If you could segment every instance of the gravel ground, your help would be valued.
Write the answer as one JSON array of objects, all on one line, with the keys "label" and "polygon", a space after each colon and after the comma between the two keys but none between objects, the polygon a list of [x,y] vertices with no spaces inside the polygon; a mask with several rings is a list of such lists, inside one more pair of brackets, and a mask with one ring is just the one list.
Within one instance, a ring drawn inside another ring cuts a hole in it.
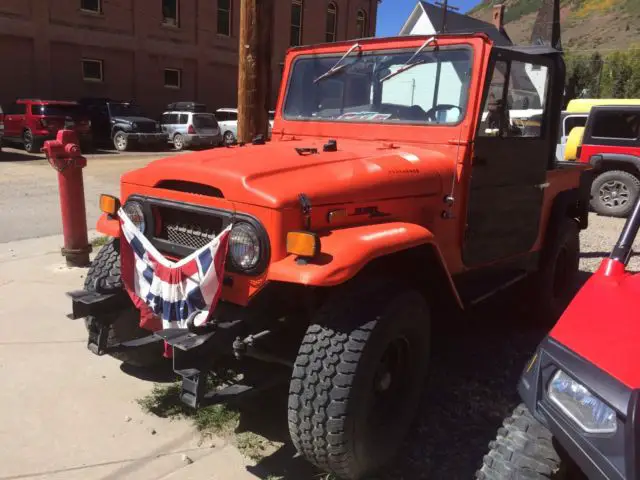
[{"label": "gravel ground", "polygon": [[[395,463],[385,472],[370,480],[412,480],[417,479],[444,480],[472,479],[502,420],[519,402],[515,389],[523,366],[547,331],[545,327],[527,327],[520,307],[509,302],[509,295],[504,295],[467,314],[458,322],[443,322],[435,327],[434,336],[439,340],[433,344],[431,370],[425,391],[420,412],[412,433]],[[581,233],[581,281],[585,281],[598,266],[602,258],[608,255],[622,228],[624,220],[596,216],[591,214],[589,229]],[[324,478],[301,460],[291,461],[292,451],[288,444],[261,462],[256,466],[256,473],[269,474],[280,478],[301,480]],[[276,407],[269,423],[276,422],[286,426],[284,414]],[[632,270],[640,270],[640,260],[636,257],[631,264]],[[278,439],[286,441],[286,432],[279,432]]]}]

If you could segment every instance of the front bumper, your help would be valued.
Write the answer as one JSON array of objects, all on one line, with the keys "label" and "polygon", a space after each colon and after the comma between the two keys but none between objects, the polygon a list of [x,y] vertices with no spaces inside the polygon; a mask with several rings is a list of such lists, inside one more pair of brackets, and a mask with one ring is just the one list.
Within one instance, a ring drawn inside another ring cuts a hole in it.
[{"label": "front bumper", "polygon": [[[535,417],[549,428],[560,445],[590,479],[617,480],[640,480],[640,390],[633,390],[575,353],[548,337],[541,344],[536,354],[523,373],[518,389],[524,402]],[[612,434],[598,434],[586,433],[571,419],[552,403],[547,394],[548,383],[559,368],[587,388],[617,413],[617,431]]]},{"label": "front bumper", "polygon": [[168,142],[168,135],[165,133],[143,133],[129,132],[125,132],[129,140],[138,141],[136,142],[147,144],[151,144],[164,143]]},{"label": "front bumper", "polygon": [[219,146],[222,142],[222,138],[220,134],[214,135],[204,135],[193,134],[189,135],[185,135],[184,138],[185,146]]}]

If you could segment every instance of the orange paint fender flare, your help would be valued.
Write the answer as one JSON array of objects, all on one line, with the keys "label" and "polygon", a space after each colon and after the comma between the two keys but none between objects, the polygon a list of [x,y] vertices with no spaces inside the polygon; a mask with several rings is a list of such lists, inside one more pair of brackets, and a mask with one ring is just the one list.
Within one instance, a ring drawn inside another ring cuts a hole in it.
[{"label": "orange paint fender flare", "polygon": [[463,304],[454,285],[434,236],[432,232],[419,225],[401,222],[349,227],[332,231],[325,235],[321,235],[321,252],[317,258],[306,264],[297,263],[295,255],[290,255],[269,265],[268,280],[306,285],[327,287],[339,285],[352,278],[371,261],[384,256],[427,244],[433,247],[450,283],[453,292],[459,305]]},{"label": "orange paint fender flare", "polygon": [[105,213],[103,213],[98,219],[96,227],[97,231],[105,235],[113,237],[119,237],[120,233],[120,225],[117,219],[112,217]]}]

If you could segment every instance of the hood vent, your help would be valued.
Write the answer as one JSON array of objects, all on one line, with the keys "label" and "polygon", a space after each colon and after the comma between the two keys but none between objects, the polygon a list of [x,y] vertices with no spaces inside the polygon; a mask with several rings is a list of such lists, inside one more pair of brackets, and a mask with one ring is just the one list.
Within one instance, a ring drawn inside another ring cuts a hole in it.
[{"label": "hood vent", "polygon": [[155,185],[156,188],[160,188],[168,190],[176,191],[211,197],[218,198],[224,198],[223,192],[219,189],[208,185],[195,182],[176,180],[162,180]]}]

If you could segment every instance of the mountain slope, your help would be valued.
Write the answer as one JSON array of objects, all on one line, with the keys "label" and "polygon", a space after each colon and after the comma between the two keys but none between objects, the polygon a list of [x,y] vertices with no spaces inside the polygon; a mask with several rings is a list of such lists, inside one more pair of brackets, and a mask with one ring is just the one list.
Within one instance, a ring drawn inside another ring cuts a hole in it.
[{"label": "mountain slope", "polygon": [[[561,0],[562,45],[568,50],[583,50],[588,51],[599,50],[605,52],[611,50],[623,50],[640,45],[640,0]],[[483,0],[467,14],[491,23],[493,3],[502,3],[506,4],[505,19],[505,28],[513,41],[519,44],[528,44],[538,10],[543,0]]]}]

